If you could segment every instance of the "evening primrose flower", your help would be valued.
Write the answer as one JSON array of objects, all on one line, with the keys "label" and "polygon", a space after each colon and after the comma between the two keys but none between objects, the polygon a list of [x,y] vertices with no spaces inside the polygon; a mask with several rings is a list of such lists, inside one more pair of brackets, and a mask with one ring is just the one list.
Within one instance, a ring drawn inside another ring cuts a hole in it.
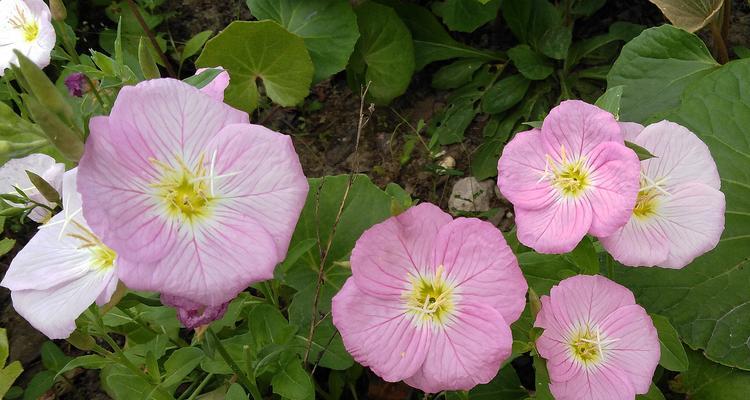
[{"label": "evening primrose flower", "polygon": [[564,280],[552,288],[549,296],[541,296],[542,306],[534,325],[545,330],[536,342],[537,351],[547,362],[550,380],[549,388],[556,400],[633,400],[636,395],[648,392],[654,372],[660,358],[660,346],[657,332],[650,317],[642,307],[637,304],[630,290],[601,276],[578,275]]},{"label": "evening primrose flower", "polygon": [[564,101],[545,118],[542,128],[519,133],[505,147],[498,163],[498,186],[502,194],[514,205],[519,242],[541,253],[563,253],[571,251],[587,233],[597,236],[609,236],[626,223],[631,215],[638,194],[640,169],[637,155],[624,145],[621,129],[611,114],[595,106],[579,101]]},{"label": "evening primrose flower", "polygon": [[403,380],[408,384],[427,392],[438,392],[444,390],[468,390],[495,377],[503,361],[510,356],[512,340],[509,325],[518,319],[525,305],[526,284],[515,257],[499,231],[489,223],[473,218],[453,218],[432,204],[425,203],[414,207],[367,230],[358,240],[351,256],[352,275],[333,299],[333,322],[340,332],[346,349],[359,363],[370,368],[383,379],[391,382]]},{"label": "evening primrose flower", "polygon": [[51,52],[56,42],[56,34],[51,22],[51,16],[49,8],[43,0],[0,0],[0,77],[11,64],[19,64],[13,50],[18,50],[42,69],[50,64]]},{"label": "evening primrose flower", "polygon": [[[5,163],[0,169],[0,193],[18,195],[17,189],[21,190],[31,201],[53,208],[57,205],[49,202],[31,182],[26,171],[30,171],[44,179],[59,193],[61,189],[63,174],[65,170],[64,164],[58,163],[50,156],[43,154],[32,154],[22,158],[12,159]],[[36,222],[46,222],[51,216],[51,210],[36,205],[29,214],[29,218]],[[22,207],[31,207],[33,203],[23,204],[10,203],[11,205]]]},{"label": "evening primrose flower", "polygon": [[641,161],[641,182],[636,204],[628,223],[610,236],[599,239],[603,246],[617,261],[630,266],[656,266],[679,269],[685,266],[698,256],[714,248],[718,243],[724,227],[725,196],[719,189],[721,184],[717,168],[708,148],[698,137],[686,128],[668,121],[662,121],[645,127],[631,123],[625,124],[626,140],[642,146],[657,157]]},{"label": "evening primrose flower", "polygon": [[118,276],[130,289],[154,291],[207,307],[220,307],[252,283],[273,278],[274,266],[285,257],[291,236],[306,198],[308,185],[289,137],[248,122],[248,115],[183,82],[172,79],[155,79],[121,89],[109,117],[94,117],[90,123],[90,133],[80,165],[80,186],[85,214],[96,234],[119,254]]},{"label": "evening primrose flower", "polygon": [[91,231],[82,213],[80,196],[76,189],[76,168],[65,173],[63,180],[63,211],[57,214],[38,231],[13,259],[1,285],[11,290],[11,296],[14,309],[33,326],[51,339],[66,339],[76,328],[75,321],[93,302],[103,306],[109,301],[117,286],[116,269],[116,254]]}]

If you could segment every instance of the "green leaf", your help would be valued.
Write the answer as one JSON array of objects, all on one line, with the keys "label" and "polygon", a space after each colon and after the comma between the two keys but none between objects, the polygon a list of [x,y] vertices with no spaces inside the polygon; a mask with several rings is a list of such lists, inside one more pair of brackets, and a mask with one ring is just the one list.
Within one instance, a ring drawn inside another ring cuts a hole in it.
[{"label": "green leaf", "polygon": [[549,388],[550,380],[545,360],[538,356],[533,356],[533,364],[535,372],[535,394],[534,398],[538,400],[554,400],[554,399]]},{"label": "green leaf", "polygon": [[368,97],[378,104],[385,105],[405,92],[411,80],[415,65],[414,51],[412,39],[410,32],[392,8],[372,2],[366,2],[355,9],[360,32],[360,36],[347,71],[347,77],[354,91],[358,92],[359,85],[365,86],[370,82]]},{"label": "green leaf", "polygon": [[276,21],[290,32],[303,38],[315,68],[313,83],[318,82],[344,69],[357,41],[359,34],[356,17],[348,1],[342,0],[308,0],[304,1],[290,0],[247,0],[247,4],[253,15],[260,19],[270,19]]},{"label": "green leaf", "polygon": [[673,371],[686,371],[689,367],[687,355],[676,331],[667,318],[660,315],[652,314],[650,315],[657,330],[660,342],[661,356],[659,364],[666,369]]},{"label": "green leaf", "polygon": [[492,138],[482,143],[475,151],[472,155],[471,172],[476,179],[481,181],[497,175],[497,165],[501,150],[505,142],[503,139],[498,139]]},{"label": "green leaf", "polygon": [[589,237],[584,237],[578,245],[569,253],[563,255],[563,257],[569,261],[578,268],[578,270],[581,274],[594,275],[599,272],[599,258],[592,241]]},{"label": "green leaf", "polygon": [[293,106],[301,102],[308,95],[313,73],[313,64],[301,38],[289,32],[273,21],[235,21],[216,36],[208,41],[195,64],[199,67],[214,67],[221,66],[228,70],[231,77],[230,83],[225,94],[225,103],[246,111],[252,111],[257,107],[259,94],[256,81],[260,79],[263,83],[266,93],[271,100],[282,106]]},{"label": "green leaf", "polygon": [[558,60],[562,60],[566,58],[572,41],[572,31],[571,27],[563,25],[549,28],[543,35],[539,49],[541,53],[551,58]]},{"label": "green leaf", "polygon": [[738,60],[729,63],[690,86],[683,95],[682,105],[669,119],[688,128],[707,144],[717,165],[721,181],[721,187],[726,199],[725,229],[717,247],[680,270],[619,268],[615,269],[615,279],[635,291],[639,303],[650,312],[663,315],[670,320],[684,342],[693,348],[704,349],[707,358],[726,365],[750,370],[750,349],[747,345],[750,329],[750,291],[745,287],[750,278],[750,171],[750,133],[747,129],[750,124],[750,60]]},{"label": "green leaf", "polygon": [[649,0],[659,8],[673,25],[689,32],[694,32],[699,30],[717,18],[725,0]]},{"label": "green leaf", "polygon": [[299,360],[294,360],[287,365],[285,369],[273,376],[271,383],[273,388],[273,392],[285,399],[294,400],[306,400],[315,398],[315,392],[312,380],[308,373],[304,370]]},{"label": "green leaf", "polygon": [[521,101],[524,97],[529,88],[531,82],[523,76],[519,74],[515,74],[501,80],[491,87],[487,91],[482,98],[482,110],[486,113],[499,113],[508,110]]},{"label": "green leaf", "polygon": [[478,28],[495,19],[497,15],[500,5],[500,0],[493,0],[482,3],[475,0],[444,0],[433,5],[433,9],[435,14],[439,15],[451,31],[472,32]]},{"label": "green leaf", "polygon": [[200,348],[194,347],[182,347],[173,352],[164,364],[164,371],[165,369],[163,384],[164,387],[170,387],[178,385],[183,379],[199,365],[205,356],[204,352]]},{"label": "green leaf", "polygon": [[279,309],[269,304],[260,304],[252,309],[249,314],[248,320],[249,330],[252,335],[255,344],[253,348],[260,349],[271,344],[283,345],[289,341],[297,330],[297,327],[291,326],[287,320],[281,313]]},{"label": "green leaf", "polygon": [[44,370],[35,374],[31,380],[26,386],[23,398],[25,400],[37,400],[43,397],[43,395],[53,387],[55,372]]},{"label": "green leaf", "polygon": [[625,145],[636,153],[638,157],[641,161],[656,157],[652,154],[646,149],[632,142],[628,141],[624,141]]},{"label": "green leaf", "polygon": [[199,89],[203,88],[213,81],[217,76],[223,72],[221,68],[208,68],[199,74],[191,76],[183,80],[183,82],[187,83]]},{"label": "green leaf", "polygon": [[56,373],[72,360],[72,358],[64,354],[57,345],[50,341],[47,341],[42,344],[41,353],[42,363],[46,369],[55,373]]},{"label": "green leaf", "polygon": [[555,70],[547,58],[535,52],[532,48],[527,45],[519,45],[507,51],[508,55],[518,70],[527,78],[531,80],[543,80],[550,76]]},{"label": "green leaf", "polygon": [[229,388],[224,399],[225,400],[247,400],[248,396],[242,386],[234,382]]},{"label": "green leaf", "polygon": [[26,173],[30,181],[34,186],[46,200],[52,203],[61,203],[59,193],[45,180],[40,176],[28,170],[27,169]]},{"label": "green leaf", "polygon": [[[323,367],[335,370],[346,370],[354,364],[354,360],[345,349],[341,337],[332,323],[330,317],[319,324],[315,331],[310,348],[309,360],[314,363],[319,361],[319,365]],[[299,350],[298,354],[303,355],[307,344],[307,331],[305,331],[305,336],[298,334],[296,338]]]},{"label": "green leaf", "polygon": [[21,157],[39,150],[46,146],[49,147],[49,143],[40,128],[35,124],[22,118],[18,115],[5,102],[0,102],[0,140],[8,142],[8,148],[0,154],[0,163],[4,163],[11,158]]},{"label": "green leaf", "polygon": [[161,76],[160,72],[152,54],[153,52],[150,48],[151,46],[145,37],[141,37],[138,46],[138,59],[141,72],[145,79],[155,79]]},{"label": "green leaf", "polygon": [[172,396],[163,389],[156,387],[149,382],[126,367],[119,364],[114,364],[103,368],[100,375],[102,387],[109,396],[116,400],[144,399],[157,400],[175,400]]},{"label": "green leaf", "polygon": [[454,89],[470,82],[476,71],[487,62],[485,60],[475,59],[460,59],[439,69],[433,76],[432,81],[432,86],[437,89],[447,90],[448,89]]},{"label": "green leaf", "polygon": [[556,29],[562,25],[562,17],[558,9],[547,0],[504,0],[501,6],[501,10],[504,18],[508,26],[514,35],[518,38],[521,43],[527,44],[536,49],[540,50],[543,45],[544,37],[548,30],[552,29]]},{"label": "green leaf", "polygon": [[7,330],[4,328],[0,328],[0,367],[5,366],[9,353],[9,344],[7,336]]},{"label": "green leaf", "polygon": [[383,0],[382,2],[392,7],[406,24],[409,28],[413,37],[416,68],[417,72],[432,62],[456,58],[475,58],[487,61],[496,60],[501,62],[504,58],[502,54],[480,50],[467,46],[453,39],[437,19],[434,14],[427,9],[418,5],[396,0]]},{"label": "green leaf", "polygon": [[676,380],[678,386],[673,389],[681,389],[680,392],[684,392],[690,400],[737,400],[743,398],[745,394],[750,393],[750,372],[724,366],[713,363],[696,351],[688,351],[688,357],[690,366],[689,370],[679,375]]},{"label": "green leaf", "polygon": [[93,369],[101,369],[104,367],[113,363],[113,361],[98,355],[84,355],[71,360],[60,369],[55,376],[55,380],[59,376],[64,373],[72,370],[76,368]]},{"label": "green leaf", "polygon": [[0,371],[0,397],[4,396],[8,391],[15,381],[20,375],[23,371],[23,367],[19,361],[14,361]]},{"label": "green leaf", "polygon": [[553,255],[541,254],[533,252],[525,252],[517,255],[519,263],[530,288],[532,288],[539,296],[548,294],[552,286],[558,284],[561,280],[577,274],[580,272],[579,268],[566,257],[563,255]]},{"label": "green leaf", "polygon": [[612,67],[607,77],[608,87],[623,85],[621,116],[624,121],[644,122],[650,116],[666,112],[679,106],[682,93],[689,84],[696,82],[719,66],[699,37],[669,25],[648,29],[624,46],[620,55]]},{"label": "green leaf", "polygon": [[214,32],[210,30],[206,30],[198,33],[186,42],[183,48],[179,58],[180,63],[182,63],[186,60],[199,52]]},{"label": "green leaf", "polygon": [[471,101],[461,101],[459,102],[450,102],[443,112],[443,113],[433,134],[438,140],[441,145],[445,145],[462,142],[465,131],[478,112],[478,110]]},{"label": "green leaf", "polygon": [[621,85],[608,88],[597,100],[595,103],[595,105],[611,113],[615,118],[615,119],[619,120],[620,107],[622,94],[625,87]]},{"label": "green leaf", "polygon": [[499,399],[504,400],[521,400],[525,399],[529,396],[529,392],[523,387],[515,370],[512,366],[508,365],[499,371],[498,375],[491,381],[487,384],[479,385],[472,389],[469,393],[469,399],[474,400],[495,400]]},{"label": "green leaf", "polygon": [[663,394],[659,388],[653,383],[652,383],[649,390],[646,394],[637,395],[635,400],[666,400]]},{"label": "green leaf", "polygon": [[570,46],[568,56],[565,60],[565,70],[570,71],[572,67],[576,65],[584,58],[588,56],[604,46],[617,41],[623,41],[628,42],[640,34],[643,30],[643,26],[625,22],[618,21],[609,26],[609,31],[605,34],[582,40],[577,41]]},{"label": "green leaf", "polygon": [[77,162],[83,153],[83,141],[80,135],[69,127],[66,123],[62,121],[58,115],[52,112],[45,106],[29,95],[22,95],[24,103],[35,121],[41,128],[47,138],[60,152],[64,156],[71,161]]}]

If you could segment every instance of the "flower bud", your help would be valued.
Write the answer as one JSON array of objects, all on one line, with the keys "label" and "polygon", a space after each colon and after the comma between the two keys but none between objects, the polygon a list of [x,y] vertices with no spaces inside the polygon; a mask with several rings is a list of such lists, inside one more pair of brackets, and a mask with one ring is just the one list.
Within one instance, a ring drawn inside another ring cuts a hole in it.
[{"label": "flower bud", "polygon": [[56,21],[63,21],[67,18],[67,13],[66,8],[62,1],[63,0],[49,0],[49,5],[52,18]]}]

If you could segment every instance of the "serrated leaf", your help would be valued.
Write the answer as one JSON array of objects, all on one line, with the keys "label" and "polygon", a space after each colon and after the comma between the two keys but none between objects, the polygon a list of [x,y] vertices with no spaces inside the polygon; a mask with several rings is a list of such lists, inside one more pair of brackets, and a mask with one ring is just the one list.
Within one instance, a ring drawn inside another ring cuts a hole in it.
[{"label": "serrated leaf", "polygon": [[347,77],[353,90],[357,92],[360,85],[364,87],[370,82],[368,97],[377,104],[387,104],[395,98],[403,94],[409,85],[415,66],[414,49],[410,32],[392,8],[373,2],[366,2],[355,9],[360,32],[360,36],[347,71]]},{"label": "serrated leaf", "polygon": [[216,36],[208,41],[195,64],[199,67],[214,67],[221,66],[230,72],[230,83],[225,93],[225,103],[246,111],[252,111],[257,107],[259,94],[257,86],[258,78],[262,81],[267,96],[276,103],[282,106],[293,106],[301,102],[308,95],[313,73],[313,65],[302,38],[290,33],[274,21],[234,21]]},{"label": "serrated leaf", "polygon": [[717,165],[721,181],[721,189],[726,198],[725,230],[717,247],[694,261],[682,270],[670,270],[655,268],[617,268],[614,275],[617,280],[633,290],[638,300],[648,311],[668,317],[686,344],[693,348],[704,349],[708,358],[726,365],[750,370],[750,349],[747,344],[750,333],[750,291],[746,290],[746,283],[750,280],[750,198],[750,133],[747,129],[750,124],[750,81],[745,77],[750,76],[750,60],[738,60],[729,63],[690,86],[683,95],[682,105],[669,119],[688,128],[706,143]]},{"label": "serrated leaf", "polygon": [[701,39],[694,35],[669,25],[664,25],[659,27],[647,29],[624,46],[607,77],[608,87],[624,85],[621,103],[621,119],[625,121],[644,122],[650,116],[666,112],[679,106],[682,93],[688,85],[697,81],[719,67]]},{"label": "serrated leaf", "polygon": [[260,19],[270,19],[276,21],[290,32],[303,38],[315,68],[313,83],[318,82],[344,69],[359,37],[357,19],[348,1],[342,0],[307,0],[303,1],[291,0],[246,0],[252,14]]}]

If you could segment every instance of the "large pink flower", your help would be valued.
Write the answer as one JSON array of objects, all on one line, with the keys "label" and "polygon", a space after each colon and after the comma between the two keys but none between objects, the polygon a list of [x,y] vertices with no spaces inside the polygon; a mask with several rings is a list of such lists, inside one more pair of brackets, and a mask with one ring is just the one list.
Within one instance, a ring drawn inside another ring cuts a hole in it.
[{"label": "large pink flower", "polygon": [[340,331],[346,348],[359,363],[370,368],[386,381],[403,381],[427,392],[447,390],[467,390],[478,384],[489,382],[496,374],[501,364],[511,353],[512,336],[508,325],[517,320],[525,305],[526,284],[515,258],[500,232],[490,224],[473,218],[459,218],[455,220],[436,206],[424,203],[368,229],[358,240],[351,257],[352,275],[333,299],[333,322]]},{"label": "large pink flower", "polygon": [[668,121],[661,121],[644,128],[636,123],[625,124],[626,139],[644,147],[657,157],[642,161],[641,186],[633,213],[627,224],[610,236],[599,239],[603,246],[616,260],[631,266],[657,266],[669,268],[682,268],[698,256],[714,248],[718,243],[724,228],[725,197],[720,190],[720,180],[717,168],[708,148],[701,140],[686,128]]},{"label": "large pink flower", "polygon": [[291,236],[306,197],[308,185],[289,137],[248,122],[248,115],[222,103],[215,93],[206,94],[185,83],[171,79],[156,79],[121,89],[109,117],[94,117],[89,125],[91,131],[80,166],[80,191],[83,198],[84,214],[96,233],[119,254],[119,277],[131,289],[155,291],[209,307],[221,306],[253,282],[272,278],[275,265],[285,257]]},{"label": "large pink flower", "polygon": [[619,125],[610,113],[580,101],[565,101],[551,111],[543,123],[542,128],[520,133],[506,145],[498,164],[498,185],[501,192],[514,206],[519,241],[541,253],[563,253],[572,250],[587,233],[597,236],[609,236],[627,222],[634,206],[638,190],[639,162],[636,154],[625,146]]},{"label": "large pink flower", "polygon": [[542,306],[534,326],[543,328],[544,332],[535,343],[539,354],[546,359],[550,380],[550,388],[556,400],[633,400],[636,394],[646,393],[650,388],[652,376],[660,358],[660,346],[657,332],[650,317],[642,307],[636,304],[632,293],[626,288],[601,276],[578,275],[564,280],[552,288],[549,296],[541,296]]}]

